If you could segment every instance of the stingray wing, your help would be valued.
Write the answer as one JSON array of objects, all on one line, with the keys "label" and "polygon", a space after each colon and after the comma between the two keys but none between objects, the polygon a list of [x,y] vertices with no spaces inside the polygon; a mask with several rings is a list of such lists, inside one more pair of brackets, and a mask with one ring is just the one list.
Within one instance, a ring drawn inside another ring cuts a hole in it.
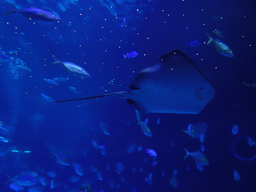
[{"label": "stingray wing", "polygon": [[128,103],[133,105],[137,109],[146,113],[168,113],[191,114],[199,114],[203,109],[213,98],[215,94],[215,90],[207,79],[197,66],[192,62],[190,58],[180,51],[175,50],[160,57],[157,63],[153,66],[142,70],[135,79],[130,86],[131,90],[127,94],[128,100],[127,98]]}]

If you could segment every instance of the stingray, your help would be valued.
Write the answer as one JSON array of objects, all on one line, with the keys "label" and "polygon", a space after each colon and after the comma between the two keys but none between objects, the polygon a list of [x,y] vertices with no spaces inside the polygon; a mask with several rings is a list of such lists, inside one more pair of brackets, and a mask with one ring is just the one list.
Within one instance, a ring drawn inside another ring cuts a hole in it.
[{"label": "stingray", "polygon": [[204,108],[213,98],[215,94],[215,91],[212,85],[201,71],[191,59],[179,50],[174,50],[163,55],[159,58],[155,65],[141,70],[130,86],[130,90],[126,91],[122,91],[96,96],[75,99],[56,101],[54,103],[82,100],[91,99],[110,96],[114,96],[127,99],[128,104],[133,105],[138,111],[146,113],[164,113],[187,114],[199,114]]}]

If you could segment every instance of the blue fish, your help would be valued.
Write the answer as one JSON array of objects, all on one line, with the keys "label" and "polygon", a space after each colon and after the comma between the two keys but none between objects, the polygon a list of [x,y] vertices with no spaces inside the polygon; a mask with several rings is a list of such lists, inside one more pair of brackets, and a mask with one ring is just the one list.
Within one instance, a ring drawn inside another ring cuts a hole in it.
[{"label": "blue fish", "polygon": [[5,15],[10,14],[16,12],[27,18],[31,20],[35,20],[48,21],[59,21],[60,19],[59,17],[50,12],[39,8],[31,7],[29,8],[28,8],[20,10],[12,10],[8,12],[4,13]]},{"label": "blue fish", "polygon": [[136,51],[132,51],[132,52],[125,54],[123,54],[124,58],[124,59],[129,58],[133,58],[138,56],[139,55]]},{"label": "blue fish", "polygon": [[201,42],[198,40],[191,40],[188,45],[191,47],[197,47],[201,45]]}]

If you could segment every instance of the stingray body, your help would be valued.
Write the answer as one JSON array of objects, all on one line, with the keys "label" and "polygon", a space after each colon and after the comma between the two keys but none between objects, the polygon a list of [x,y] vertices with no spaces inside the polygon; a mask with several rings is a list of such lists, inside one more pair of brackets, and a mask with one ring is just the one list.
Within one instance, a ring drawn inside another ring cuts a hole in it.
[{"label": "stingray body", "polygon": [[130,90],[126,91],[115,92],[113,93],[97,96],[75,99],[59,101],[55,101],[56,103],[63,102],[96,98],[110,96],[116,96],[127,99],[128,104],[132,105],[141,112],[148,113],[165,113],[188,114],[199,114],[203,109],[213,98],[215,94],[215,91],[211,84],[200,70],[191,59],[179,50],[175,50],[162,55],[159,59],[156,64],[151,67],[142,70],[137,76],[130,86]]}]

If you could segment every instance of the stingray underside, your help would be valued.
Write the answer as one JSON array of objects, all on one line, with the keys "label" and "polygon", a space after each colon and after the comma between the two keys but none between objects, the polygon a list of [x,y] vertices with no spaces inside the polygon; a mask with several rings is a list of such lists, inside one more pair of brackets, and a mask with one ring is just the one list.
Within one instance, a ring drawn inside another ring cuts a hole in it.
[{"label": "stingray underside", "polygon": [[130,86],[131,90],[126,94],[128,103],[132,105],[141,112],[150,113],[167,113],[190,114],[199,114],[203,109],[214,97],[215,91],[211,84],[200,70],[190,58],[180,51],[175,50],[160,57],[157,63],[153,66],[145,69],[140,72]]}]

